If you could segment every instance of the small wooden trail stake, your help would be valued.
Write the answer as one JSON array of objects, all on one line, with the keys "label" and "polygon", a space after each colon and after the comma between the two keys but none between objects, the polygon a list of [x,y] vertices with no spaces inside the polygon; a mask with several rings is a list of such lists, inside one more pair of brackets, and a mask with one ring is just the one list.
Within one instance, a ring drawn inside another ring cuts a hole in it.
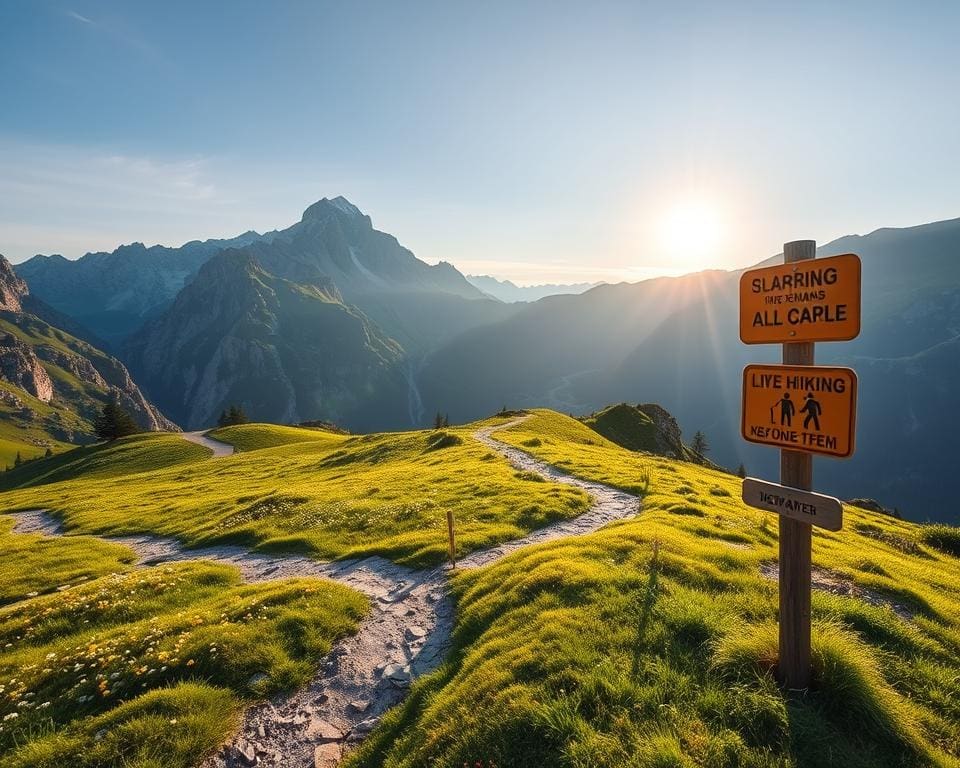
[{"label": "small wooden trail stake", "polygon": [[452,568],[456,568],[455,545],[454,519],[452,511],[448,510],[446,514],[447,519],[448,537],[448,553]]}]

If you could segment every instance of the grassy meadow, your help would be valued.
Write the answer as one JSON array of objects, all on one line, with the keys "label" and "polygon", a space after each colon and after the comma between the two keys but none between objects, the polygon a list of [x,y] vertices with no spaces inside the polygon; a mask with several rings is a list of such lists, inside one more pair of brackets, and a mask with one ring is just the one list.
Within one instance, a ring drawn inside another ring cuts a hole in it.
[{"label": "grassy meadow", "polygon": [[147,569],[131,569],[132,551],[84,536],[60,538],[10,533],[11,520],[4,520],[0,540],[0,599],[10,604],[0,608],[0,764],[10,768],[105,768],[110,765],[143,768],[187,768],[216,748],[237,724],[244,702],[303,684],[336,638],[353,631],[368,605],[364,596],[332,582],[313,579],[288,579],[255,586],[243,585],[235,568],[197,561]]},{"label": "grassy meadow", "polygon": [[[813,531],[815,579],[830,589],[813,592],[814,686],[807,692],[784,693],[773,680],[777,649],[776,518],[739,502],[739,479],[712,469],[620,447],[573,418],[537,410],[530,419],[495,436],[582,478],[607,483],[644,497],[642,514],[589,535],[526,548],[486,568],[458,573],[452,582],[457,608],[452,653],[439,670],[415,684],[407,701],[393,711],[347,761],[348,768],[527,767],[611,768],[960,766],[960,536],[949,526],[921,526],[848,506],[842,532]],[[203,562],[132,570],[127,549],[82,535],[56,539],[10,533],[8,524],[0,536],[0,669],[0,759],[10,766],[188,766],[231,731],[243,701],[301,682],[332,639],[351,630],[365,609],[362,596],[327,582],[298,579],[245,587],[233,569]],[[445,509],[454,509],[461,552],[484,547],[584,511],[589,501],[577,488],[536,481],[470,438],[476,425],[442,430],[357,436],[248,424],[211,433],[241,452],[211,461],[207,450],[171,435],[141,436],[60,454],[6,473],[2,509],[49,508],[75,533],[155,532],[198,544],[226,541],[329,557],[380,554],[411,565],[435,564],[445,556]]]},{"label": "grassy meadow", "polygon": [[69,429],[80,429],[83,421],[68,409],[45,403],[7,382],[0,380],[0,470],[13,466],[18,454],[24,460],[42,457],[48,448],[55,452],[66,450],[73,447],[67,443],[54,439],[46,428],[36,419],[55,419]]},{"label": "grassy meadow", "polygon": [[[514,470],[507,461],[470,438],[474,426],[435,431],[346,436],[320,430],[247,424],[216,431],[211,436],[238,445],[241,453],[209,462],[209,451],[172,435],[137,435],[108,445],[78,449],[23,467],[5,478],[9,491],[0,495],[0,510],[49,508],[71,531],[109,535],[146,532],[176,537],[190,545],[230,542],[276,551],[303,551],[321,558],[380,555],[408,565],[434,565],[446,558],[446,510],[455,512],[458,549],[464,553],[512,539],[554,521],[575,516],[588,508],[587,494],[566,485],[547,483]],[[122,475],[123,493],[115,490]]]},{"label": "grassy meadow", "polygon": [[695,766],[783,766],[867,768],[878,766],[958,766],[960,753],[960,560],[948,553],[950,536],[885,516],[847,507],[842,532],[814,531],[813,564],[842,593],[813,592],[814,687],[809,692],[784,694],[773,679],[777,650],[777,584],[760,573],[777,558],[776,517],[741,505],[737,478],[699,466],[623,450],[571,418],[540,410],[529,421],[495,436],[582,477],[645,495],[640,518],[613,524],[592,535],[526,548],[486,568],[459,574],[453,584],[458,605],[453,651],[446,665],[417,684],[407,702],[392,712],[347,764],[352,768],[435,766],[568,766],[572,768],[691,768]]}]

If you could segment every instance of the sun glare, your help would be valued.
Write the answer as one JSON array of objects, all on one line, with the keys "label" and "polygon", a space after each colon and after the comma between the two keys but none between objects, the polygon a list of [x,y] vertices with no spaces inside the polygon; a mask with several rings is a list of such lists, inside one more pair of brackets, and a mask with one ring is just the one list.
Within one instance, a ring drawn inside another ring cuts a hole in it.
[{"label": "sun glare", "polygon": [[662,253],[670,260],[670,266],[679,271],[688,271],[706,269],[716,262],[722,235],[722,223],[720,215],[716,207],[704,201],[689,201],[675,205],[665,213],[660,222],[660,236]]}]

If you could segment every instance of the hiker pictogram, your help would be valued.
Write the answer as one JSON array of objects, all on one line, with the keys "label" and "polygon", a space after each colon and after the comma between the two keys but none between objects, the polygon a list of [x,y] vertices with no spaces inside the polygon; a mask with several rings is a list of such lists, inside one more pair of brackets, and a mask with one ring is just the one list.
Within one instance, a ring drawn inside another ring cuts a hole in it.
[{"label": "hiker pictogram", "polygon": [[792,426],[792,420],[796,407],[792,400],[789,392],[785,392],[781,398],[771,408],[771,423],[775,423],[773,415],[774,410],[778,405],[780,409],[780,426]]},{"label": "hiker pictogram", "polygon": [[807,393],[804,405],[799,411],[806,414],[803,424],[803,429],[808,429],[811,421],[813,422],[815,431],[820,431],[820,415],[822,411],[822,407],[819,401],[817,401],[812,393]]}]

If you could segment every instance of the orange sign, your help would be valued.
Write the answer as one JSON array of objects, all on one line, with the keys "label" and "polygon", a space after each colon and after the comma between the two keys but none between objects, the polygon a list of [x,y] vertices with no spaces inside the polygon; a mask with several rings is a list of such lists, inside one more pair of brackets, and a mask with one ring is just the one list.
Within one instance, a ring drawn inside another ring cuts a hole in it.
[{"label": "orange sign", "polygon": [[749,365],[743,371],[742,435],[747,441],[793,450],[844,458],[851,456],[854,450],[857,380],[855,372],[850,368],[776,365]]},{"label": "orange sign", "polygon": [[746,344],[807,342],[849,340],[858,337],[860,330],[861,286],[861,262],[857,255],[847,254],[820,259],[813,259],[746,271],[740,278],[740,338]]}]

